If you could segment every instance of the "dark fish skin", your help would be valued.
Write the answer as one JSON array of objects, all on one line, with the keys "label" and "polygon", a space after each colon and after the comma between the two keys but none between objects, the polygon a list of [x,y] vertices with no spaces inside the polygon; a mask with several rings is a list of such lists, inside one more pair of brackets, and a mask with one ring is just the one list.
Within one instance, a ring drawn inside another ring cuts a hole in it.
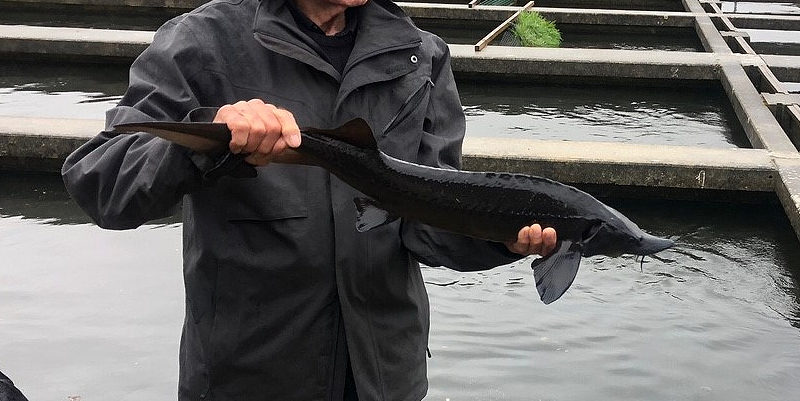
[{"label": "dark fish skin", "polygon": [[28,401],[27,399],[8,377],[1,372],[0,373],[0,401]]},{"label": "dark fish skin", "polygon": [[[362,120],[355,119],[336,129],[326,130],[311,128],[303,129],[301,145],[295,151],[303,157],[290,156],[289,162],[321,166],[370,198],[356,199],[355,203],[359,213],[357,224],[358,231],[366,231],[398,217],[406,218],[449,231],[477,238],[500,242],[515,241],[521,227],[535,223],[555,228],[559,241],[557,249],[545,257],[534,260],[533,265],[538,292],[545,303],[554,302],[569,288],[577,272],[581,256],[603,255],[616,256],[623,254],[648,255],[673,246],[673,241],[648,235],[622,214],[583,191],[546,178],[520,174],[450,170],[430,167],[395,159],[379,150],[369,126]],[[195,123],[140,123],[114,127],[114,132],[132,132],[145,131],[199,151],[224,150],[230,140],[230,133],[224,124]],[[220,145],[209,147],[209,140],[217,141]],[[195,144],[193,137],[200,136]]]},{"label": "dark fish skin", "polygon": [[[580,203],[587,194],[547,179],[516,174],[472,172],[434,168],[406,162],[393,158],[376,149],[362,148],[316,134],[305,133],[299,152],[315,156],[322,166],[355,188],[371,197],[377,206],[397,216],[413,219],[435,227],[477,238],[500,242],[515,241],[520,227],[536,223],[554,227],[562,238],[576,237],[601,218]],[[548,194],[554,186],[562,187],[556,196]]]}]

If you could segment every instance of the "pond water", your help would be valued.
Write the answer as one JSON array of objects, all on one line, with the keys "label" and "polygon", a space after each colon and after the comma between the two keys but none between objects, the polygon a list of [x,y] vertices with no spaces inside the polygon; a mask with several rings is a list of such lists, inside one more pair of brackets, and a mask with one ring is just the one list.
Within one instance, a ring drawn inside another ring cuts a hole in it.
[{"label": "pond water", "polygon": [[727,98],[722,89],[696,88],[654,88],[618,86],[514,84],[502,83],[490,84],[465,81],[457,83],[467,118],[467,136],[506,136],[560,140],[603,141],[717,147],[726,148],[749,147],[747,139]]},{"label": "pond water", "polygon": [[155,30],[165,22],[181,12],[175,10],[168,10],[161,12],[131,12],[130,8],[120,12],[98,11],[90,11],[67,6],[61,12],[17,9],[19,2],[11,9],[0,9],[0,24],[14,25],[18,24],[34,26],[47,26],[104,29],[139,30]]},{"label": "pond water", "polygon": [[722,1],[722,11],[728,13],[744,13],[767,14],[800,15],[800,3],[796,2],[744,2]]},{"label": "pond water", "polygon": [[[720,89],[665,88],[620,86],[516,84],[482,83],[459,79],[458,86],[467,117],[467,136],[508,136],[563,140],[629,142],[653,144],[692,145],[716,147],[749,147],[746,137],[724,92]],[[68,65],[64,66],[0,63],[0,116],[31,116],[61,118],[102,119],[106,110],[114,106],[127,88],[127,69],[123,66],[94,66]]]},{"label": "pond water", "polygon": [[691,28],[683,29],[679,28],[669,29],[641,29],[638,33],[634,28],[625,33],[616,33],[612,31],[604,31],[603,28],[589,25],[569,27],[562,24],[558,26],[562,31],[562,37],[563,41],[561,47],[568,48],[586,48],[632,50],[655,50],[699,52],[704,50],[702,45],[695,32]]},{"label": "pond water", "polygon": [[800,43],[800,32],[796,31],[778,30],[752,29],[741,29],[750,35],[750,40],[754,42],[768,42],[772,41],[776,42],[795,43]]},{"label": "pond water", "polygon": [[66,64],[62,65],[2,62],[0,66],[0,116],[31,116],[61,118],[104,119],[105,111],[115,106],[126,89],[128,80],[127,67],[115,65],[106,66],[96,65]]},{"label": "pond water", "polygon": [[[690,51],[692,52],[703,51],[703,47],[693,29],[689,28],[624,27],[620,26],[588,25],[559,23],[556,27],[560,30],[562,37],[561,48],[582,48],[636,50]],[[451,44],[463,44],[474,45],[482,39],[496,27],[499,23],[488,24],[483,22],[464,24],[457,26],[441,22],[420,20],[416,24],[421,28],[432,32]],[[511,31],[507,31],[489,45],[510,45],[514,42],[502,37]]]},{"label": "pond water", "polygon": [[[778,205],[745,205],[639,200],[611,202],[649,232],[673,238],[678,246],[640,263],[629,257],[584,259],[574,285],[563,298],[548,306],[540,303],[527,260],[481,273],[460,273],[441,268],[423,268],[432,307],[429,369],[430,389],[427,400],[575,400],[598,399],[633,400],[720,400],[741,399],[780,400],[795,399],[800,388],[800,245]],[[61,400],[80,395],[82,400],[167,400],[176,398],[178,344],[183,312],[181,273],[181,223],[167,220],[128,231],[105,231],[91,224],[67,197],[57,176],[0,175],[0,369],[10,376],[31,400]]]}]

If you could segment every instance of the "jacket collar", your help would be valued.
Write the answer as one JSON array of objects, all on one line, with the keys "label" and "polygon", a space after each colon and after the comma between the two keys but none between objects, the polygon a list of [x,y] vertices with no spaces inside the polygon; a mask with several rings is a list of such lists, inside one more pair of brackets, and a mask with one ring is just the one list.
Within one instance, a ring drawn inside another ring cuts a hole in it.
[{"label": "jacket collar", "polygon": [[[359,11],[358,31],[353,51],[344,70],[345,75],[353,66],[374,56],[394,50],[418,46],[422,42],[418,30],[398,6],[389,0],[369,0]],[[315,42],[298,28],[284,0],[260,0],[253,27],[256,38],[267,48],[285,56],[296,59],[330,75],[341,82],[342,77],[332,66],[319,56],[320,50]]]}]

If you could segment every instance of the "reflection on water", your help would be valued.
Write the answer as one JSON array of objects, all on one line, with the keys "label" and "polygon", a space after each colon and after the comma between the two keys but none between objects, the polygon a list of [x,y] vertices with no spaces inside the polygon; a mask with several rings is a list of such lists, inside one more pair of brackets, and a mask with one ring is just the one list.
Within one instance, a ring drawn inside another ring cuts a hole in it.
[{"label": "reflection on water", "polygon": [[[584,259],[574,286],[558,301],[546,307],[538,299],[528,261],[479,273],[460,273],[441,268],[423,269],[431,301],[430,400],[630,399],[662,400],[683,399],[723,400],[738,399],[779,400],[794,399],[800,388],[800,247],[778,205],[745,205],[641,201],[610,201],[649,232],[675,239],[679,245],[646,260],[642,267],[631,257]],[[63,191],[58,176],[0,176],[0,250],[3,262],[0,272],[0,357],[3,369],[32,400],[57,400],[80,394],[84,400],[176,399],[177,350],[183,310],[180,239],[181,225],[169,222],[121,232],[105,231],[87,222]]]},{"label": "reflection on water", "polygon": [[795,43],[800,43],[800,35],[797,31],[781,30],[755,29],[741,29],[749,35],[752,42],[772,42]]},{"label": "reflection on water", "polygon": [[66,400],[68,396],[81,396],[85,400],[154,400],[177,399],[177,351],[183,315],[183,304],[180,239],[181,225],[172,223],[146,226],[137,230],[117,232],[102,230],[91,223],[69,199],[57,176],[12,176],[0,171],[0,312],[0,365],[30,400]]},{"label": "reflection on water", "polygon": [[566,31],[562,32],[563,42],[560,47],[569,48],[607,49],[630,50],[653,50],[697,52],[703,50],[702,44],[697,37],[683,34],[679,31],[672,33],[663,32],[655,33],[648,33],[644,32],[639,34],[631,33],[626,34],[600,33],[586,32],[590,29],[574,32]]},{"label": "reflection on water", "polygon": [[539,303],[528,262],[475,274],[457,273],[440,268],[424,269],[428,286],[432,308],[432,321],[429,399],[477,400],[496,399],[518,400],[541,399],[587,400],[592,399],[666,400],[685,399],[722,400],[739,399],[780,400],[796,398],[800,385],[800,248],[779,208],[754,212],[754,207],[642,201],[626,204],[617,201],[614,205],[657,235],[670,235],[679,245],[646,260],[642,268],[632,257],[584,259],[573,287],[558,301],[548,306]]},{"label": "reflection on water", "polygon": [[722,11],[728,13],[746,13],[769,14],[777,14],[800,15],[800,3],[796,2],[746,2],[724,1],[722,3]]},{"label": "reflection on water", "polygon": [[561,86],[526,84],[484,84],[473,82],[459,82],[458,87],[467,118],[467,136],[508,136],[557,140],[630,142],[640,143],[718,147],[749,147],[746,137],[723,91],[707,89],[635,88],[607,86]]},{"label": "reflection on water", "polygon": [[[675,28],[662,30],[642,27],[633,31],[622,31],[625,27],[598,25],[560,24],[556,24],[562,35],[561,48],[582,48],[605,49],[685,51],[702,51],[703,47],[694,31],[690,29]],[[450,44],[465,44],[474,45],[482,39],[500,23],[463,24],[459,26],[448,25],[435,21],[417,20],[417,24],[420,28],[434,33]],[[511,31],[507,31],[489,44],[494,45],[510,46],[514,44],[508,36]]]},{"label": "reflection on water", "polygon": [[645,27],[602,25],[574,24],[559,23],[557,26],[561,32],[563,41],[560,47],[576,48],[618,49],[623,50],[649,50],[686,51],[693,52],[705,50],[694,29],[689,28],[667,27]]},{"label": "reflection on water", "polygon": [[86,10],[64,10],[60,12],[46,11],[28,11],[13,9],[0,9],[0,23],[9,25],[18,24],[23,25],[85,28],[125,30],[155,30],[169,19],[182,12],[177,10],[168,10],[146,13],[138,12],[130,12],[136,10],[130,10],[116,12],[107,10],[90,12]]},{"label": "reflection on water", "polygon": [[106,110],[115,106],[125,91],[128,82],[127,67],[122,66],[78,65],[71,64],[60,66],[46,64],[1,62],[0,67],[0,115],[9,116],[31,116],[57,118],[75,118],[102,119]]},{"label": "reflection on water", "polygon": [[[467,136],[512,136],[560,140],[633,142],[651,144],[693,145],[716,147],[749,147],[748,141],[722,89],[682,89],[606,86],[584,86],[482,83],[459,80],[458,85],[468,122]],[[63,66],[28,64],[0,63],[0,115],[99,119],[118,102],[127,85],[127,69],[123,66]]]}]

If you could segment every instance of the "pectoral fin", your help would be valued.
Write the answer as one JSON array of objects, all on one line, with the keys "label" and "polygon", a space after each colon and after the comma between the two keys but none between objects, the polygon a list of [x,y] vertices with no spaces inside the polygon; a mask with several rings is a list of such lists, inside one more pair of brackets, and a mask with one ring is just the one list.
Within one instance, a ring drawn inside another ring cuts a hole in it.
[{"label": "pectoral fin", "polygon": [[392,214],[378,207],[371,199],[365,198],[355,198],[354,201],[357,212],[356,223],[356,227],[359,232],[365,232],[390,222],[396,219]]},{"label": "pectoral fin", "polygon": [[568,241],[561,241],[558,249],[553,252],[546,257],[534,260],[532,264],[536,285],[541,299],[545,304],[549,304],[560,298],[572,284],[577,273],[581,258],[581,245]]}]

